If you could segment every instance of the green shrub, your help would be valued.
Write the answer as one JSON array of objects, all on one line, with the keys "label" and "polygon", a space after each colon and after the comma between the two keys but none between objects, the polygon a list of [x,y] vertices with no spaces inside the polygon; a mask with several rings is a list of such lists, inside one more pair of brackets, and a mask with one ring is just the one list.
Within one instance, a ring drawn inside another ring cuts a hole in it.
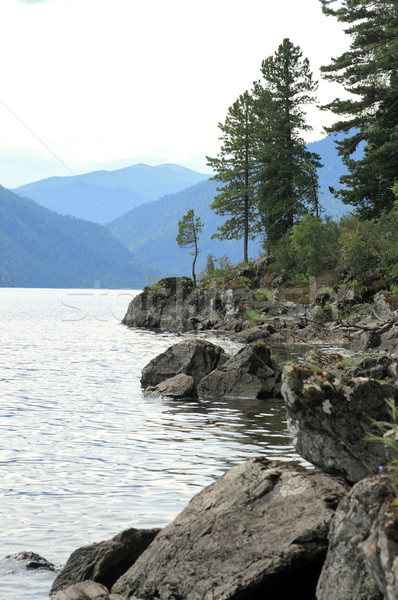
[{"label": "green shrub", "polygon": [[369,435],[368,438],[372,441],[382,443],[390,450],[390,454],[392,457],[390,461],[387,465],[381,465],[380,470],[385,471],[390,477],[394,485],[398,486],[398,410],[393,401],[387,401],[391,410],[392,422],[381,422],[375,421],[374,423],[380,431],[380,435]]},{"label": "green shrub", "polygon": [[391,211],[382,213],[378,220],[362,220],[359,216],[352,214],[343,217],[340,223],[341,229],[340,239],[341,253],[345,267],[350,271],[352,275],[361,279],[364,273],[372,269],[379,268],[386,269],[390,276],[398,276],[398,208],[397,203]]},{"label": "green shrub", "polygon": [[162,289],[163,286],[161,284],[157,278],[150,276],[149,275],[144,289],[146,288],[149,289]]},{"label": "green shrub", "polygon": [[266,317],[259,312],[260,311],[253,309],[249,309],[251,310],[247,310],[243,313],[243,317],[253,324],[263,323],[266,321]]},{"label": "green shrub", "polygon": [[272,247],[272,252],[275,257],[275,261],[274,265],[275,270],[282,272],[290,272],[296,268],[297,264],[293,250],[291,244],[289,236],[282,236]]},{"label": "green shrub", "polygon": [[398,297],[398,285],[396,284],[391,284],[390,287],[390,289],[392,296],[397,297]]},{"label": "green shrub", "polygon": [[338,263],[339,257],[339,224],[330,217],[321,218],[310,214],[306,214],[303,219],[292,228],[290,232],[291,247],[295,255],[296,261],[299,266],[302,273],[315,276],[327,269],[334,267]]},{"label": "green shrub", "polygon": [[267,301],[271,300],[272,296],[273,296],[274,290],[270,288],[258,288],[253,294],[253,299],[256,301]]},{"label": "green shrub", "polygon": [[363,220],[357,215],[351,214],[342,218],[340,223],[341,231],[340,235],[341,253],[344,266],[350,271],[351,275],[361,277],[367,270],[375,268],[379,265],[379,253],[375,241],[378,234],[378,227],[376,222]]}]

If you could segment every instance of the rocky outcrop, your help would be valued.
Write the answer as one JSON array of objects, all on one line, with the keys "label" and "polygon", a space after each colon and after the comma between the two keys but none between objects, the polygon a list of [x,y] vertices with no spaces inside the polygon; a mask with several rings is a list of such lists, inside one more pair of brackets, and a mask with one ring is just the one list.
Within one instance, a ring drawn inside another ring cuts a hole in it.
[{"label": "rocky outcrop", "polygon": [[198,397],[211,397],[252,398],[274,397],[280,395],[281,369],[277,363],[271,359],[270,350],[262,342],[254,342],[241,349],[238,353],[201,380],[198,386]]},{"label": "rocky outcrop", "polygon": [[396,497],[384,505],[377,518],[372,526],[369,536],[362,546],[365,557],[365,562],[368,569],[376,581],[380,591],[384,600],[396,600],[398,597],[398,498]]},{"label": "rocky outcrop", "polygon": [[138,560],[113,586],[112,592],[145,600],[156,598],[175,599],[231,600],[269,597],[307,599],[313,597],[317,579],[327,550],[327,533],[335,508],[346,493],[346,487],[334,478],[316,471],[308,471],[299,467],[258,457],[234,468],[195,496],[173,523],[164,528]]},{"label": "rocky outcrop", "polygon": [[231,331],[239,330],[242,325],[238,320],[246,308],[245,302],[249,300],[252,294],[241,289],[229,290],[194,288],[192,280],[186,277],[175,277],[173,278],[165,278],[151,288],[147,287],[131,301],[122,323],[131,327],[141,327],[175,332],[196,331],[211,329],[223,329]]},{"label": "rocky outcrop", "polygon": [[[120,533],[110,540],[92,544],[78,549],[72,553],[63,569],[53,583],[50,594],[54,594],[74,584],[88,580],[98,583],[110,588],[119,576],[123,574],[137,559],[159,533],[159,529],[129,529]],[[54,598],[64,598],[57,594]],[[70,598],[65,596],[65,600]]]},{"label": "rocky outcrop", "polygon": [[377,472],[380,465],[384,465],[389,461],[384,444],[371,441],[369,435],[380,435],[380,431],[375,425],[374,421],[383,421],[392,422],[392,415],[388,401],[396,401],[398,397],[398,388],[394,384],[362,377],[350,379],[339,378],[327,373],[291,365],[284,367],[282,382],[282,393],[287,410],[287,423],[292,442],[297,452],[307,460],[326,472],[343,477],[351,484]]},{"label": "rocky outcrop", "polygon": [[117,594],[110,594],[108,589],[104,586],[98,583],[91,581],[86,581],[71,586],[66,589],[59,592],[51,599],[54,600],[125,600],[125,597]]},{"label": "rocky outcrop", "polygon": [[[225,282],[215,280],[212,288],[193,287],[192,280],[186,277],[166,278],[151,287],[145,287],[142,293],[133,299],[122,322],[130,327],[142,327],[177,332],[218,329],[237,334],[236,340],[246,344],[261,338],[268,344],[291,344],[303,342],[325,341],[349,347],[357,351],[371,351],[394,353],[398,356],[398,300],[390,292],[380,291],[379,283],[386,286],[386,282],[374,282],[369,286],[343,286],[337,292],[330,288],[327,292],[319,280],[308,285],[290,284],[272,279],[272,286],[281,286],[273,292],[266,276],[267,271],[266,260],[250,266],[243,267],[229,283],[230,288],[224,289]],[[332,278],[336,289],[338,281]],[[248,285],[240,284],[244,280]]]},{"label": "rocky outcrop", "polygon": [[246,321],[242,323],[241,331],[230,336],[232,340],[242,343],[248,343],[258,340],[263,340],[269,345],[292,344],[304,342],[330,342],[334,344],[344,344],[346,341],[339,329],[313,319],[309,319],[302,315],[294,316],[290,315],[276,316],[269,317],[265,314],[264,319],[265,323],[254,326],[249,326]]},{"label": "rocky outcrop", "polygon": [[194,329],[188,325],[189,317],[186,307],[187,302],[192,294],[194,289],[192,280],[187,277],[181,277],[177,278],[164,278],[157,285],[150,287],[145,287],[142,293],[135,297],[130,303],[126,314],[122,323],[128,326],[134,327],[155,328],[173,331],[182,331]]},{"label": "rocky outcrop", "polygon": [[174,397],[197,397],[196,388],[201,380],[229,358],[223,348],[208,341],[200,339],[187,339],[170,347],[147,364],[142,371],[141,382],[146,394],[162,395]]},{"label": "rocky outcrop", "polygon": [[[380,600],[384,597],[372,573],[372,569],[367,568],[362,545],[369,536],[372,527],[384,505],[395,497],[396,491],[389,478],[384,475],[364,479],[355,485],[346,498],[342,500],[337,509],[330,528],[328,553],[317,586],[317,600]],[[367,542],[367,547],[379,547],[378,541]],[[371,556],[378,556],[377,551],[371,549]]]}]

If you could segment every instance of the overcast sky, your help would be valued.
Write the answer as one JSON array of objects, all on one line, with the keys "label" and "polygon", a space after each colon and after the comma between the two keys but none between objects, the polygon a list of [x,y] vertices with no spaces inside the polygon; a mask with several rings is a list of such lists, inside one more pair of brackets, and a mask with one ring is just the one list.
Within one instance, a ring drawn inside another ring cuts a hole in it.
[{"label": "overcast sky", "polygon": [[[232,0],[62,0],[0,0],[0,17],[2,25],[0,75],[0,184],[12,188],[47,176],[81,173],[101,168],[113,169],[140,162],[150,164],[175,163],[207,173],[205,155],[216,156],[219,150],[217,123],[224,120],[228,107],[260,77],[261,60],[273,54],[285,36],[301,47],[305,56],[309,58],[314,74],[319,77],[319,67],[348,47],[350,41],[334,18],[323,16],[318,0]],[[314,131],[307,141],[323,138],[322,126],[331,122],[327,116],[314,108],[309,115]],[[324,103],[343,92],[338,88],[321,80],[318,98]]]}]

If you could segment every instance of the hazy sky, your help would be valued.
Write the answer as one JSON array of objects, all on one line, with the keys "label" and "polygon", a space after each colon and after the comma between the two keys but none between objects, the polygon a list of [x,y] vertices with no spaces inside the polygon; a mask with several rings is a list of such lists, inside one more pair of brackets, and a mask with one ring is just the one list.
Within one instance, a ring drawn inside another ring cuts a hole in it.
[{"label": "hazy sky", "polygon": [[[100,168],[117,168],[140,162],[151,164],[173,162],[207,173],[205,155],[216,156],[219,150],[217,122],[224,120],[228,107],[259,77],[262,60],[275,52],[284,37],[299,45],[310,60],[313,73],[319,77],[319,67],[348,47],[350,41],[334,18],[323,16],[319,0],[230,0],[92,0],[0,0],[0,18],[2,23],[0,77],[0,184],[11,187],[49,176],[84,172]],[[309,115],[315,131],[307,140],[321,139],[323,125],[330,123],[327,115],[314,108]],[[318,98],[324,102],[342,93],[341,89],[321,81]]]}]

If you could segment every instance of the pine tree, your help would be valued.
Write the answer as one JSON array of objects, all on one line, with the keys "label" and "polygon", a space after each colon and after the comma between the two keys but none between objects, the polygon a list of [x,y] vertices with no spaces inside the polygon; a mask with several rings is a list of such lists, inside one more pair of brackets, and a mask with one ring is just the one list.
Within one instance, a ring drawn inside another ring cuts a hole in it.
[{"label": "pine tree", "polygon": [[230,216],[212,237],[220,239],[244,239],[243,261],[248,262],[248,241],[255,236],[258,219],[256,192],[256,161],[255,157],[256,139],[256,118],[253,99],[247,90],[234,103],[229,109],[224,123],[219,123],[218,127],[223,135],[219,138],[222,142],[221,151],[216,158],[207,157],[208,165],[214,169],[215,173],[213,179],[222,183],[222,187],[218,188],[219,193],[210,207],[218,214]]},{"label": "pine tree", "polygon": [[306,121],[304,106],[315,101],[314,93],[318,84],[313,80],[308,59],[303,59],[301,49],[285,38],[275,54],[264,60],[261,68],[263,80],[255,84],[254,91],[261,134],[258,149],[258,160],[261,166],[258,173],[259,187],[259,206],[268,244],[272,244],[291,229],[298,217],[308,211],[308,203],[314,203],[314,190],[317,186],[316,169],[321,166],[318,155],[307,150],[306,145],[300,134],[311,129]]},{"label": "pine tree", "polygon": [[189,254],[193,256],[192,273],[192,277],[195,287],[196,285],[196,281],[195,266],[198,255],[200,251],[198,245],[198,236],[201,232],[203,228],[203,224],[200,218],[196,217],[193,209],[189,209],[187,212],[178,223],[178,233],[176,240],[178,245],[183,248],[191,248],[194,250]]},{"label": "pine tree", "polygon": [[[351,95],[347,100],[336,99],[324,107],[342,118],[326,130],[330,132],[343,132],[349,134],[337,146],[349,173],[341,178],[342,188],[337,193],[345,202],[356,206],[361,215],[367,218],[378,217],[384,209],[388,210],[393,206],[394,196],[391,189],[398,172],[398,0],[344,0],[341,6],[335,10],[331,7],[335,0],[320,0],[325,13],[334,16],[340,21],[348,24],[346,31],[352,38],[350,49],[322,69],[325,78],[342,84]],[[353,153],[363,141],[364,153],[363,158],[357,159]]]}]

